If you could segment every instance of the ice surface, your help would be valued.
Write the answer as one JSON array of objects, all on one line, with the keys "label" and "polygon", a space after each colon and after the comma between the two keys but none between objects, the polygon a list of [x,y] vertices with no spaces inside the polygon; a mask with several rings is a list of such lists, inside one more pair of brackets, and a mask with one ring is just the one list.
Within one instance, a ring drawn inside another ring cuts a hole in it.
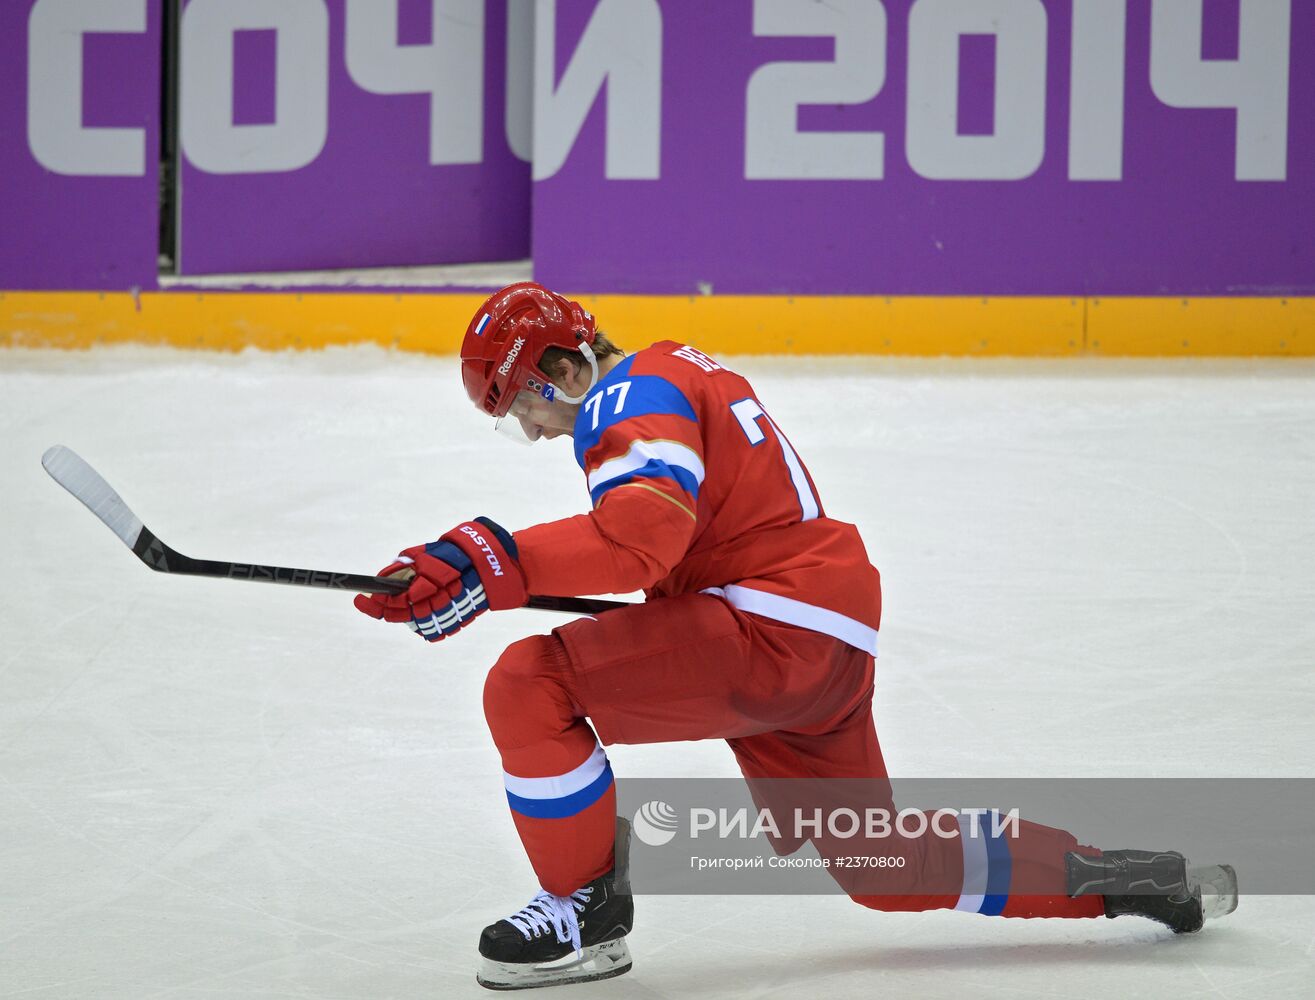
[{"label": "ice surface", "polygon": [[[497,759],[479,712],[483,672],[507,642],[561,620],[530,611],[488,616],[455,640],[431,647],[356,614],[344,594],[154,575],[40,469],[42,451],[66,443],[99,469],[152,530],[187,555],[372,572],[396,551],[482,512],[513,528],[583,510],[588,498],[565,441],[517,449],[469,409],[450,362],[367,350],[231,357],[123,349],[86,353],[0,352],[0,562],[6,579],[0,614],[0,998],[403,998],[477,996],[475,942],[483,924],[524,904],[536,888],[506,813]],[[883,573],[886,601],[877,692],[878,728],[889,765],[901,776],[1312,776],[1315,764],[1315,367],[1305,362],[818,362],[782,359],[740,364],[812,470],[830,513],[858,522]],[[1238,912],[1187,940],[1138,921],[1008,921],[954,913],[878,914],[839,898],[646,897],[638,899],[632,974],[578,990],[599,997],[943,997],[1310,996],[1315,980],[1315,905],[1309,897],[1244,897]],[[735,775],[729,751],[713,743],[611,749],[622,776]],[[1146,718],[1168,696],[1177,709]]]}]

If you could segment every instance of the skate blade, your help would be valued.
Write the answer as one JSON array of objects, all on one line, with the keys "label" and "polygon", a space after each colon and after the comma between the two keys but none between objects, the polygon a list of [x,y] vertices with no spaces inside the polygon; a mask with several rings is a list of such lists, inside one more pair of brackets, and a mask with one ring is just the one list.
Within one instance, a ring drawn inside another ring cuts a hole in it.
[{"label": "skate blade", "polygon": [[1191,867],[1188,871],[1189,884],[1199,885],[1204,915],[1206,919],[1215,919],[1231,913],[1238,907],[1238,888],[1235,870],[1229,865]]},{"label": "skate blade", "polygon": [[476,981],[487,989],[507,991],[594,981],[619,976],[630,970],[633,962],[624,937],[586,948],[579,958],[574,952],[556,961],[538,964],[528,963],[500,963],[483,957]]}]

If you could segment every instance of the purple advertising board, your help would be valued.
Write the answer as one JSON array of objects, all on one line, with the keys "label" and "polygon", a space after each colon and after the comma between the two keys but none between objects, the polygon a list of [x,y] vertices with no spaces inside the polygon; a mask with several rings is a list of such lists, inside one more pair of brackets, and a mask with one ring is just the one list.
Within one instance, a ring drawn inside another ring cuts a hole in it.
[{"label": "purple advertising board", "polygon": [[155,287],[157,263],[161,23],[161,0],[85,0],[81,3],[12,0],[0,5],[0,171],[5,188],[0,197],[0,288],[31,290]]},{"label": "purple advertising board", "polygon": [[[955,295],[1305,295],[1315,293],[1315,114],[1315,4],[1277,0],[721,0],[188,0],[182,26],[179,268],[184,275],[516,260],[532,251],[539,280],[580,292]],[[18,0],[0,7],[3,42],[0,166],[6,170],[0,288],[25,289],[156,287],[162,0]],[[530,183],[530,93],[534,93],[534,184]]]},{"label": "purple advertising board", "polygon": [[[286,0],[276,5],[254,0],[188,0],[181,24],[181,167],[179,270],[182,275],[417,265],[522,259],[529,255],[530,184],[527,113],[523,149],[513,150],[506,118],[508,75],[508,0]],[[521,78],[528,108],[528,78],[517,65],[510,74],[513,86]],[[520,20],[528,45],[530,20]]]},{"label": "purple advertising board", "polygon": [[1294,295],[1315,293],[1315,2],[1276,0],[847,0],[813,4],[781,0],[560,0],[539,5],[533,229],[536,276],[547,284],[589,292],[964,295]]}]

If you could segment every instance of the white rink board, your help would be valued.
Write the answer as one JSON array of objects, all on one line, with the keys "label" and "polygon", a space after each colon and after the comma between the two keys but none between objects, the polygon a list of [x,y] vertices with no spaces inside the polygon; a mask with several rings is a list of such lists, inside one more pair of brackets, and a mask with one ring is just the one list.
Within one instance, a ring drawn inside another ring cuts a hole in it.
[{"label": "white rink board", "polygon": [[[122,348],[81,354],[0,351],[0,562],[8,578],[0,609],[0,998],[421,998],[477,996],[475,945],[482,925],[523,905],[536,888],[506,812],[499,765],[479,711],[483,673],[506,643],[563,619],[527,611],[494,615],[435,648],[354,613],[348,595],[153,575],[40,469],[44,448],[63,442],[98,468],[152,530],[187,555],[365,572],[476,513],[514,528],[584,510],[588,495],[565,441],[518,450],[468,407],[451,361],[362,349],[310,354],[220,356]],[[884,578],[885,602],[876,716],[887,761],[897,776],[1315,776],[1315,366],[1305,362],[911,362],[756,360],[739,365],[810,467],[830,514],[858,522]],[[1237,913],[1187,940],[1140,921],[1010,921],[952,913],[880,915],[837,897],[639,897],[632,974],[571,992],[605,998],[947,997],[1306,996],[1315,976],[1315,903],[1308,897],[1243,898]],[[734,776],[730,751],[715,742],[611,749],[620,776]]]}]

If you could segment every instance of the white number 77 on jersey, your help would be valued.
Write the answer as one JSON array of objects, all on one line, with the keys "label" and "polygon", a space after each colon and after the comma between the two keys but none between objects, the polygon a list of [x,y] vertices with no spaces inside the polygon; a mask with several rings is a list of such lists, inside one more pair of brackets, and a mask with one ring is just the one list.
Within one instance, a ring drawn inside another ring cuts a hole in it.
[{"label": "white number 77 on jersey", "polygon": [[766,434],[758,423],[760,419],[772,428],[776,440],[780,447],[802,510],[802,520],[810,520],[819,517],[819,507],[800,460],[784,436],[754,398],[750,397],[729,405],[751,445],[756,446],[766,440]]},{"label": "white number 77 on jersey", "polygon": [[617,395],[614,405],[613,416],[618,415],[623,412],[627,396],[631,385],[631,381],[625,380],[608,387],[605,391],[596,394],[586,401],[585,406],[586,412],[590,412],[592,418],[591,429],[596,430],[599,424],[601,407],[604,395],[609,396]]}]

